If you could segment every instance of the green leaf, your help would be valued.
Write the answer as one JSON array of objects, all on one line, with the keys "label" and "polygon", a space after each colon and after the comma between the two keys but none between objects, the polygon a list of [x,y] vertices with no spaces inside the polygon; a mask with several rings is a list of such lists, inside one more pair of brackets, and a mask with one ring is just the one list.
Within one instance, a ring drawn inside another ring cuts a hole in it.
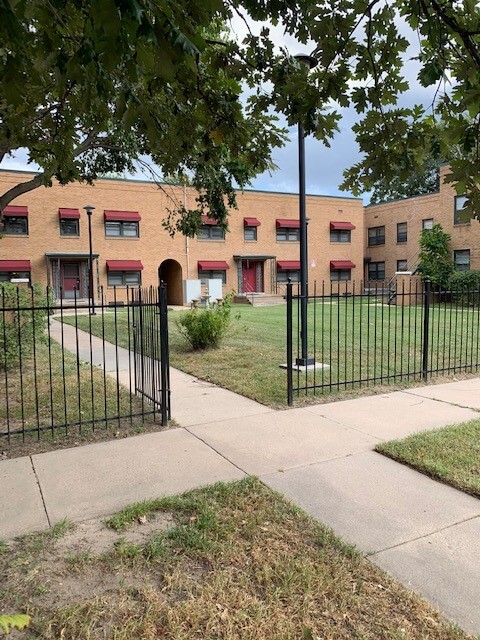
[{"label": "green leaf", "polygon": [[0,628],[5,634],[9,633],[10,628],[16,628],[21,631],[29,625],[31,620],[30,616],[23,614],[18,614],[16,615],[0,615]]}]

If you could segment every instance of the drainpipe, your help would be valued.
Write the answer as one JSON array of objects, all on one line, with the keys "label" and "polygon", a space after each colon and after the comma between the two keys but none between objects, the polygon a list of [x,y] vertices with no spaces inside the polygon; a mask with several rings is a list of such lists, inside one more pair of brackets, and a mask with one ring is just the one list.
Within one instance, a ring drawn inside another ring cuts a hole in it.
[{"label": "drainpipe", "polygon": [[[190,274],[190,270],[189,247],[189,237],[187,236],[185,237],[186,259],[186,279],[189,279]],[[186,210],[187,199],[186,192],[186,183],[184,180],[183,187],[183,205]]]}]

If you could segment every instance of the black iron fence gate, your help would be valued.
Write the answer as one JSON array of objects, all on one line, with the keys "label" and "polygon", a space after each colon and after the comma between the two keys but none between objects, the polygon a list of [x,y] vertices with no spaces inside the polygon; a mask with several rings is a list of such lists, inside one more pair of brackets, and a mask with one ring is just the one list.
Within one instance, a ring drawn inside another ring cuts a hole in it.
[{"label": "black iron fence gate", "polygon": [[[480,367],[480,289],[452,291],[433,286],[428,281],[402,280],[388,282],[334,282],[314,284],[312,295],[307,296],[307,304],[303,304],[296,285],[290,283],[287,287],[287,381],[288,404],[292,404],[295,397],[398,383],[403,385],[416,380],[427,380],[432,375],[445,375],[478,371]],[[306,351],[309,359],[313,361],[309,367],[302,366],[305,352],[302,348],[301,316],[302,308],[306,309],[307,329]]]},{"label": "black iron fence gate", "polygon": [[20,440],[47,434],[54,436],[76,433],[85,434],[100,428],[113,428],[117,430],[127,427],[137,430],[149,422],[160,422],[165,426],[171,416],[167,306],[165,285],[155,288],[113,288],[100,291],[94,307],[83,299],[64,300],[62,292],[57,300],[50,289],[2,283],[0,289],[0,438]]},{"label": "black iron fence gate", "polygon": [[163,425],[171,418],[171,410],[168,334],[168,315],[166,285],[162,285],[156,289],[135,289],[131,292],[132,311],[135,393],[148,401],[160,411]]}]

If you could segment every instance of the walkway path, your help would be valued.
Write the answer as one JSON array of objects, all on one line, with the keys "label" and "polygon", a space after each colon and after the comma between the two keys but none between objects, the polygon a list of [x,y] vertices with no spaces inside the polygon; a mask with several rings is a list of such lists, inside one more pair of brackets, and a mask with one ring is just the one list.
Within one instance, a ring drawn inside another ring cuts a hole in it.
[{"label": "walkway path", "polygon": [[[286,411],[274,411],[262,405],[172,369],[172,413],[180,428],[0,462],[0,538],[45,528],[65,517],[80,520],[111,513],[134,501],[175,493],[220,480],[229,481],[253,473],[269,486],[281,492],[357,547],[407,586],[415,589],[471,634],[480,632],[480,501],[381,456],[372,450],[377,442],[477,417],[480,409],[480,378]],[[128,352],[120,348],[120,379],[125,381],[128,370]],[[80,333],[81,358],[90,359],[88,334]],[[94,362],[99,344],[93,338]],[[67,337],[66,348],[73,348],[71,337]]]}]

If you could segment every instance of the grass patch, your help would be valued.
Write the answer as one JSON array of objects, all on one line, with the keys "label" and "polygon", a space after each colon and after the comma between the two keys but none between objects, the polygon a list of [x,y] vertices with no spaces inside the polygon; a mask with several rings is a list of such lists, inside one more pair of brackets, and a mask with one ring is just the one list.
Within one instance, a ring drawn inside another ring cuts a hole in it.
[{"label": "grass patch", "polygon": [[[3,578],[0,596],[0,612],[21,611],[32,615],[32,624],[25,638],[41,639],[85,640],[95,638],[126,640],[131,638],[177,640],[200,638],[229,640],[344,639],[395,639],[464,640],[470,636],[453,627],[413,592],[409,592],[322,526],[253,478],[234,483],[219,484],[179,496],[134,505],[107,521],[110,528],[103,531],[117,538],[103,554],[86,554],[88,541],[81,537],[83,548],[76,548],[76,556],[66,552],[71,532],[62,526],[63,537],[44,536],[36,554],[31,554],[24,538],[9,544],[8,552],[0,557],[0,572]],[[151,530],[149,539],[139,543],[131,537],[163,512],[173,515],[171,526],[161,530]]]},{"label": "grass patch", "polygon": [[[68,446],[75,446],[89,442],[106,440],[161,429],[160,425],[153,422],[153,416],[135,416],[130,419],[130,413],[140,414],[142,410],[141,400],[130,394],[127,388],[121,385],[117,396],[117,382],[97,367],[81,362],[77,369],[77,360],[75,355],[63,349],[52,339],[49,350],[48,343],[39,343],[36,347],[36,366],[31,358],[23,360],[21,371],[19,365],[8,372],[8,384],[5,384],[4,372],[0,372],[2,383],[0,395],[0,449],[9,457],[23,456]],[[93,425],[88,421],[101,419]],[[24,429],[26,433],[14,433]],[[10,431],[10,443],[7,435]]]},{"label": "grass patch", "polygon": [[404,463],[429,476],[470,494],[480,498],[480,419],[435,430],[428,431],[412,435],[402,440],[397,440],[377,445],[376,450],[381,453],[397,461]]},{"label": "grass patch", "polygon": [[[324,389],[310,390],[296,395],[298,401],[317,401],[334,393],[343,398],[347,393],[357,393],[366,387],[385,389],[385,376],[396,376],[397,386],[404,387],[421,381],[422,357],[421,340],[423,316],[421,307],[400,307],[383,305],[374,298],[362,300],[344,297],[309,306],[309,354],[316,353],[316,359],[330,367],[308,374],[294,374],[294,387],[309,384],[324,385]],[[241,315],[240,321],[235,322],[219,348],[193,352],[177,327],[177,320],[182,317],[182,312],[170,312],[169,319],[171,366],[273,407],[285,407],[287,398],[286,372],[278,367],[286,361],[286,307],[282,305],[270,307],[251,307],[247,305],[234,305]],[[463,371],[470,358],[478,362],[478,345],[480,338],[480,312],[476,309],[459,309],[456,314],[451,306],[431,304],[431,367],[437,370],[449,368],[452,373]],[[129,347],[127,313],[123,309],[103,315],[106,339],[123,347]],[[102,317],[91,318],[78,316],[78,327],[88,332],[91,321],[92,332],[99,337],[102,332]],[[373,378],[372,382],[349,384],[348,380],[363,380]],[[74,318],[64,317],[66,323],[75,324]],[[294,307],[294,326],[299,318]],[[407,371],[418,372],[407,377]]]}]

